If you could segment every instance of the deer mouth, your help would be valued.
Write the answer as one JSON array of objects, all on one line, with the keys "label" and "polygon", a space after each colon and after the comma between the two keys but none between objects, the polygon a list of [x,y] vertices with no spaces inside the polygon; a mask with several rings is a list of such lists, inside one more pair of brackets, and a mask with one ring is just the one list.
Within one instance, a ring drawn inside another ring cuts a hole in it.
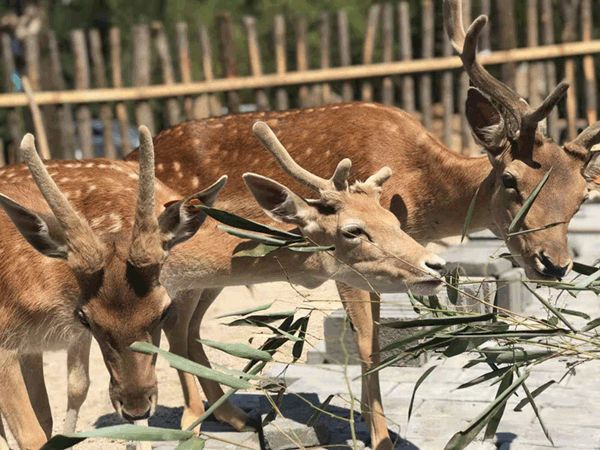
[{"label": "deer mouth", "polygon": [[416,295],[431,295],[436,293],[442,287],[443,283],[443,279],[431,278],[427,278],[425,279],[413,282],[409,286],[411,292]]}]

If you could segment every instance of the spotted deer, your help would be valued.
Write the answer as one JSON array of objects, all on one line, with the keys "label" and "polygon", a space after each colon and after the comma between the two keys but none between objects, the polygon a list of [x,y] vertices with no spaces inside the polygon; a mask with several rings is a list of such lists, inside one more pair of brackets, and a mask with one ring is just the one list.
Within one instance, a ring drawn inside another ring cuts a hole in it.
[{"label": "spotted deer", "polygon": [[[155,138],[157,178],[185,194],[221,170],[231,175],[231,183],[226,193],[220,197],[217,206],[227,205],[233,212],[259,221],[263,215],[251,205],[249,194],[243,191],[242,175],[245,170],[258,170],[280,181],[289,181],[290,177],[281,176],[275,163],[265,155],[250,133],[255,120],[266,121],[297,162],[308,171],[318,174],[330,173],[341,158],[348,157],[353,161],[353,177],[364,179],[383,165],[389,165],[396,175],[382,189],[380,201],[396,216],[402,229],[421,243],[461,234],[468,206],[477,192],[475,209],[469,231],[488,229],[500,236],[531,279],[555,279],[565,276],[573,265],[567,244],[567,225],[594,186],[588,175],[595,171],[595,161],[590,159],[590,148],[600,141],[600,121],[587,128],[573,141],[560,145],[545,135],[538,125],[561,99],[568,87],[564,82],[555,88],[539,107],[533,108],[513,90],[489,74],[476,59],[477,35],[488,19],[483,16],[474,21],[466,34],[461,21],[460,1],[446,1],[444,5],[446,28],[473,84],[466,101],[467,118],[485,156],[469,158],[452,151],[432,136],[412,115],[393,107],[357,102],[286,111],[248,113],[186,122],[160,132]],[[379,361],[377,330],[379,307],[377,294],[358,290],[338,281],[340,297],[355,327],[359,353],[366,371]],[[390,448],[391,444],[381,405],[378,377],[376,373],[363,378],[363,410],[370,425],[373,446],[379,449]],[[515,214],[551,167],[550,177],[521,225],[527,229],[535,229],[551,223],[560,225],[538,231],[509,237],[507,230]],[[310,189],[298,186],[298,195],[310,195]],[[135,150],[126,158],[133,161],[139,157]]]},{"label": "spotted deer", "polygon": [[[52,430],[52,421],[43,380],[42,351],[70,347],[69,370],[69,407],[77,409],[87,393],[86,366],[78,363],[77,354],[87,355],[90,334],[97,340],[110,376],[110,398],[116,410],[122,417],[132,420],[145,418],[154,411],[157,399],[157,389],[154,371],[155,358],[130,351],[129,346],[134,341],[158,342],[162,324],[171,309],[171,301],[158,280],[166,258],[174,246],[190,238],[202,224],[206,216],[196,208],[197,203],[211,204],[227,180],[225,176],[205,190],[182,199],[179,195],[155,179],[152,140],[148,130],[142,126],[139,169],[138,164],[104,160],[48,162],[46,167],[37,154],[32,134],[26,135],[21,144],[21,154],[27,165],[17,165],[0,169],[0,226],[3,231],[0,238],[0,410],[21,449],[38,449],[45,443]],[[19,357],[23,357],[23,373],[19,365]]]}]

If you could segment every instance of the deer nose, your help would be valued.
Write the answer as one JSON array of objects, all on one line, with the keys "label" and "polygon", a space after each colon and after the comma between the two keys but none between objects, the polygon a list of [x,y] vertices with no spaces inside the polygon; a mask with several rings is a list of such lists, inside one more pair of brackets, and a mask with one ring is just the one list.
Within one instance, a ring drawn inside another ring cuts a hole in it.
[{"label": "deer nose", "polygon": [[545,275],[552,276],[559,279],[565,276],[569,271],[571,267],[572,263],[571,259],[567,260],[566,264],[562,265],[559,265],[553,262],[551,258],[549,257],[543,251],[538,254],[538,259],[542,264],[544,268],[543,272]]},{"label": "deer nose", "polygon": [[446,261],[442,258],[436,255],[432,255],[425,260],[423,264],[424,264],[425,268],[429,269],[436,272],[440,274],[445,270],[446,266]]},{"label": "deer nose", "polygon": [[149,397],[146,404],[139,404],[137,401],[136,404],[128,405],[123,404],[122,411],[122,417],[126,420],[132,422],[139,420],[147,419],[152,415],[153,403],[152,397]]}]

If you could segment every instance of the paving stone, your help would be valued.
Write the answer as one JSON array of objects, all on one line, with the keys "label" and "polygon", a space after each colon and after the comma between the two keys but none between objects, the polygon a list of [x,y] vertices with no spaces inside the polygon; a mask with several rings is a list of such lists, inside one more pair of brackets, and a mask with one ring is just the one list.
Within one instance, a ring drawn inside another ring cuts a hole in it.
[{"label": "paving stone", "polygon": [[499,275],[496,290],[496,299],[495,304],[500,307],[518,313],[523,313],[528,306],[533,302],[533,295],[521,282],[527,278],[524,269],[520,268],[514,268]]},{"label": "paving stone", "polygon": [[263,427],[263,437],[267,450],[284,450],[327,445],[329,442],[329,431],[327,427],[318,423],[313,426],[309,426],[284,417],[278,417]]},{"label": "paving stone", "polygon": [[492,253],[498,255],[508,251],[495,241],[478,240],[470,242],[464,245],[453,247],[439,255],[446,260],[446,268],[451,271],[458,267],[462,268],[467,275],[484,277],[491,276],[496,276],[511,269],[512,265],[511,262],[503,258],[495,258],[491,257]]}]

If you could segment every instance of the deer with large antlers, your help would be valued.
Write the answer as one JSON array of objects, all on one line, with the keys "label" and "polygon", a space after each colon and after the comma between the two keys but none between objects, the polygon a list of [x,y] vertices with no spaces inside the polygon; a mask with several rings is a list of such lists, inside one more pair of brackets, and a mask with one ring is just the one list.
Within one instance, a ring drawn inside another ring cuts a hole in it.
[{"label": "deer with large antlers", "polygon": [[[225,176],[207,189],[184,199],[155,179],[152,141],[148,130],[142,126],[139,171],[136,164],[102,160],[83,162],[52,162],[46,168],[36,152],[32,135],[25,135],[21,145],[21,153],[29,168],[19,165],[0,169],[0,225],[3,231],[0,240],[0,393],[0,411],[21,448],[37,450],[45,443],[52,430],[51,414],[47,409],[47,397],[43,383],[41,358],[34,357],[46,350],[70,347],[75,355],[87,352],[86,344],[90,332],[98,342],[110,375],[110,398],[119,415],[132,420],[144,418],[153,413],[156,404],[157,390],[154,372],[155,357],[132,352],[128,346],[135,341],[157,341],[171,302],[159,279],[162,267],[172,247],[190,238],[201,225],[206,216],[195,207],[201,203],[211,204],[225,183]],[[82,401],[87,391],[75,393],[80,384],[71,385],[71,401]],[[24,374],[19,367],[19,356],[24,356]],[[81,369],[70,366],[72,376]]]},{"label": "deer with large antlers", "polygon": [[[263,120],[272,127],[296,161],[308,171],[319,174],[331,172],[342,157],[352,159],[355,177],[364,179],[383,165],[389,165],[396,175],[382,190],[381,201],[398,219],[403,230],[421,243],[461,234],[468,206],[477,191],[476,206],[469,231],[488,229],[503,237],[512,253],[531,279],[553,279],[565,276],[572,264],[567,244],[567,225],[592,188],[589,176],[595,169],[590,150],[600,139],[600,123],[593,124],[572,141],[561,146],[544,135],[538,124],[565,94],[566,84],[559,85],[538,108],[533,109],[520,96],[487,72],[478,62],[476,56],[477,35],[487,19],[479,17],[465,34],[462,23],[460,1],[446,1],[445,5],[446,27],[475,87],[470,89],[467,101],[467,118],[486,156],[468,158],[451,151],[435,138],[412,116],[398,109],[370,103],[351,103],[289,111],[251,113],[187,122],[163,131],[155,137],[157,177],[180,192],[189,192],[213,171],[224,171],[231,175],[231,186],[219,201],[236,213],[260,221],[261,214],[249,206],[249,198],[243,195],[242,172],[259,166],[263,173],[277,177],[278,169],[253,140],[250,130],[255,120]],[[378,296],[338,283],[340,296],[355,327],[359,352],[365,371],[378,362],[378,343],[376,323],[379,313]],[[391,447],[379,393],[378,374],[363,377],[363,411],[370,424],[373,446],[378,449]],[[526,217],[521,228],[534,229],[553,223],[558,225],[538,231],[509,237],[507,230],[515,214],[552,166],[552,172]],[[136,159],[139,154],[135,150],[127,159]],[[311,191],[305,188],[299,194],[309,195]]]}]

